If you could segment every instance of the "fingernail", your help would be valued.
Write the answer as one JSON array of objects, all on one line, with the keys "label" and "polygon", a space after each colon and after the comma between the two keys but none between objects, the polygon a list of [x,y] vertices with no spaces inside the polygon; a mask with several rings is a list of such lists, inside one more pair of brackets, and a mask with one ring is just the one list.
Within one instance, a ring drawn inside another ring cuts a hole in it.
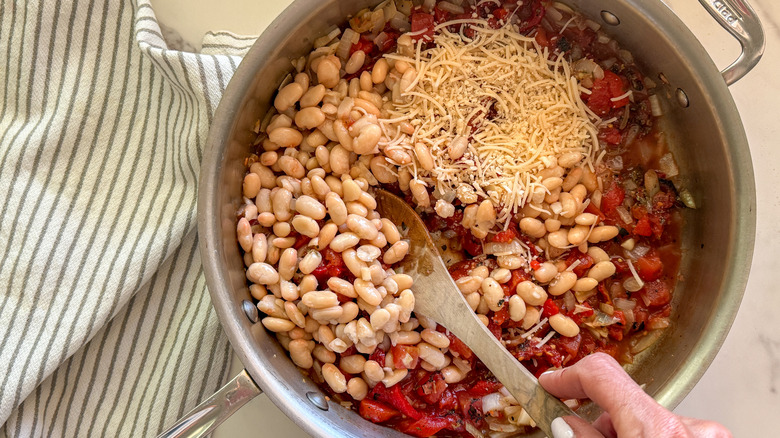
[{"label": "fingernail", "polygon": [[562,417],[558,417],[553,420],[551,424],[551,428],[553,436],[553,438],[574,438],[574,432],[572,428],[565,421]]},{"label": "fingernail", "polygon": [[544,372],[539,376],[542,377],[540,376],[551,374],[556,372],[556,370],[548,370]]}]

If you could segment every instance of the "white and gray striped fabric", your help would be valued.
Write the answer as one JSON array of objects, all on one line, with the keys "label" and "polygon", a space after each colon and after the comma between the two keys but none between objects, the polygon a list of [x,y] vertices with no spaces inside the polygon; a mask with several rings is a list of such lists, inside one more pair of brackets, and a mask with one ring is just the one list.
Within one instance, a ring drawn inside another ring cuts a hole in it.
[{"label": "white and gray striped fabric", "polygon": [[196,239],[196,191],[200,162],[210,122],[223,90],[252,39],[221,33],[211,34],[201,55],[169,49],[148,0],[0,0],[0,293],[0,436],[153,436],[220,386],[227,376],[230,349],[212,309],[202,273]]}]

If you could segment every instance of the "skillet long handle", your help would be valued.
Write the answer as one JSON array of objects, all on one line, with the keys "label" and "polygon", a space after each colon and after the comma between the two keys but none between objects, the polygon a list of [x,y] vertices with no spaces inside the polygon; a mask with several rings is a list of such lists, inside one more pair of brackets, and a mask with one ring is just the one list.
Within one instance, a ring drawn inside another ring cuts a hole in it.
[{"label": "skillet long handle", "polygon": [[724,69],[721,73],[727,85],[731,85],[747,74],[759,61],[763,53],[765,45],[765,37],[762,25],[756,13],[746,0],[698,0],[702,5],[719,24],[738,40],[742,48],[740,56],[730,65]]},{"label": "skillet long handle", "polygon": [[[440,270],[415,280],[415,311],[429,317],[442,324],[466,344],[524,408],[540,429],[549,437],[553,437],[551,423],[556,417],[577,416],[569,407],[543,389],[536,378],[505,348],[479,320],[460,293],[455,294],[446,305],[425,298],[425,291],[435,287],[443,288],[446,283],[457,291],[457,287],[444,267],[443,275]],[[427,256],[434,264],[443,262],[439,256],[431,254]]]},{"label": "skillet long handle", "polygon": [[239,374],[210,397],[189,412],[174,425],[160,434],[157,438],[191,438],[204,436],[214,431],[214,429],[241,407],[262,392],[249,375],[246,370],[242,370]]}]

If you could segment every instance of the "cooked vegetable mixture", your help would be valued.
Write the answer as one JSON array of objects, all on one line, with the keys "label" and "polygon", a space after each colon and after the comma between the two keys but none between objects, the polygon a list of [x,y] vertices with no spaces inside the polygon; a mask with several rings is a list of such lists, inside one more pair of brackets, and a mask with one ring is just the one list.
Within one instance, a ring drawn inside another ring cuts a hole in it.
[{"label": "cooked vegetable mixture", "polygon": [[[414,312],[414,279],[393,269],[414,243],[405,239],[405,231],[377,213],[373,191],[377,186],[395,192],[417,209],[440,247],[453,279],[478,317],[518,360],[535,374],[571,364],[598,350],[627,363],[651,345],[668,325],[679,260],[680,197],[675,186],[679,171],[655,122],[664,113],[652,80],[641,74],[632,57],[594,23],[562,4],[536,0],[516,1],[483,0],[433,1],[389,0],[355,15],[347,24],[316,40],[312,53],[292,62],[295,70],[280,87],[271,111],[258,124],[254,153],[248,157],[243,187],[245,203],[237,214],[237,236],[244,255],[249,289],[263,315],[262,324],[276,336],[293,361],[335,398],[367,419],[415,436],[503,436],[531,430],[534,422],[462,342],[437,323]],[[687,207],[696,207],[684,191]]]}]

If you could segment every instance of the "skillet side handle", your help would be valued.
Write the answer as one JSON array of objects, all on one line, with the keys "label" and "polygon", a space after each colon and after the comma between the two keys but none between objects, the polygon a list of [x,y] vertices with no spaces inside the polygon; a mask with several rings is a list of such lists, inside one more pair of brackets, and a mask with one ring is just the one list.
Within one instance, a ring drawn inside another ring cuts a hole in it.
[{"label": "skillet side handle", "polygon": [[765,37],[762,25],[756,13],[746,0],[698,0],[701,4],[719,24],[738,40],[742,48],[740,56],[730,65],[720,72],[728,86],[732,85],[748,73],[759,61],[763,53],[765,45]]},{"label": "skillet side handle", "polygon": [[200,437],[209,434],[219,425],[245,404],[263,392],[254,382],[246,370],[242,370],[239,374],[210,397],[189,412],[174,425],[160,434],[157,438],[181,438]]}]

